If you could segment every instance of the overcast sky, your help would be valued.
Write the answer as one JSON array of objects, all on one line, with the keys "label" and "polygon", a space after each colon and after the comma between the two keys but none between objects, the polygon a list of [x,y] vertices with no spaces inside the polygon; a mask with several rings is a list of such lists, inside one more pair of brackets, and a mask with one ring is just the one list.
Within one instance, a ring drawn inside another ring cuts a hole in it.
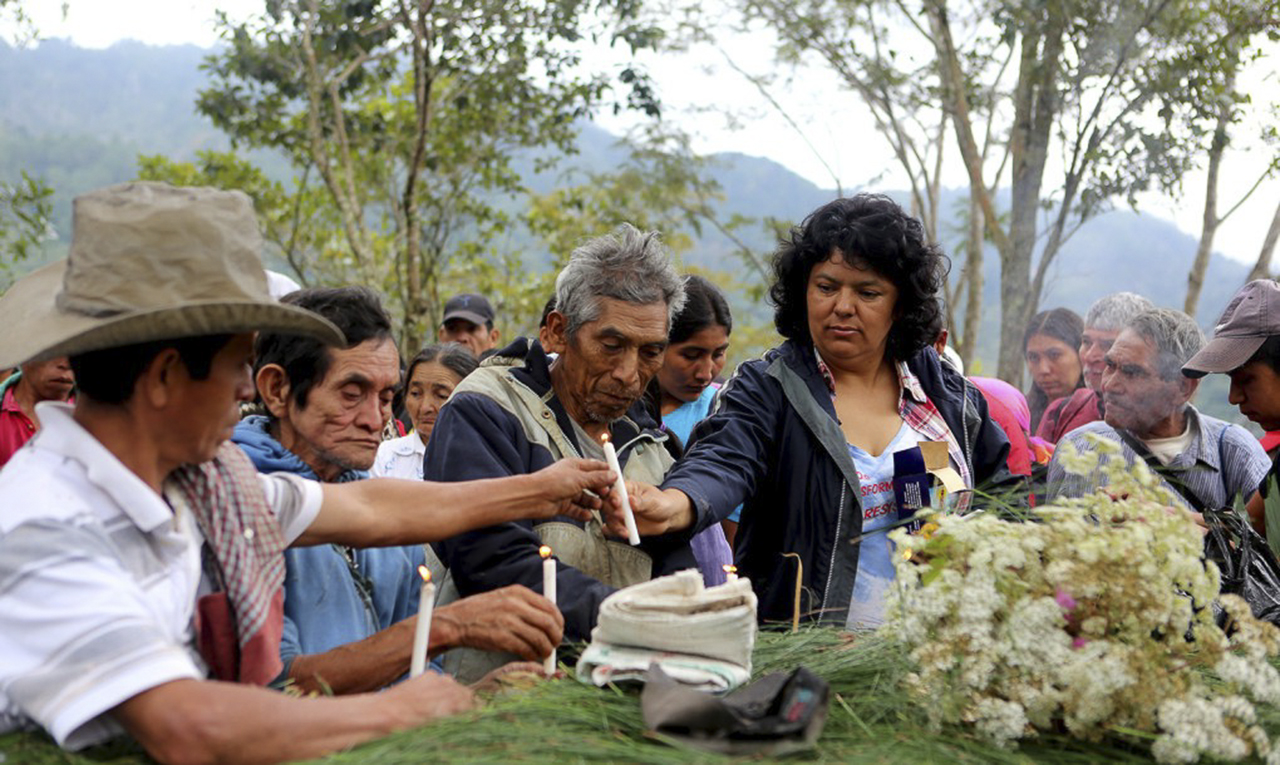
[{"label": "overcast sky", "polygon": [[[763,102],[755,88],[725,66],[718,53],[706,52],[677,57],[668,55],[649,63],[670,116],[696,136],[696,149],[702,152],[733,151],[769,157],[823,187],[834,188],[833,175],[845,188],[902,189],[907,186],[883,142],[853,97],[840,91],[831,76],[812,71],[776,94],[803,128],[807,143]],[[213,23],[214,8],[224,9],[233,19],[243,18],[263,7],[262,0],[69,0],[64,20],[61,0],[25,0],[24,4],[43,37],[65,37],[84,47],[102,48],[127,38],[154,45],[192,43],[206,48],[218,42]],[[1252,264],[1280,198],[1280,180],[1270,180],[1218,232],[1214,247],[1229,257]],[[1184,180],[1184,194],[1179,200],[1152,194],[1141,199],[1142,210],[1172,221],[1190,235],[1199,237],[1203,200],[1204,173],[1193,173]],[[1224,211],[1254,181],[1265,156],[1256,148],[1228,154],[1221,175],[1219,210]],[[1280,101],[1280,67],[1268,66],[1248,86],[1255,100]],[[753,41],[744,40],[728,46],[739,65],[757,71],[768,66],[768,52]],[[699,109],[718,103],[733,103],[746,118],[738,126],[730,126],[717,114]],[[966,182],[957,162],[947,185],[960,186]],[[621,122],[602,120],[606,128],[623,129]]]}]

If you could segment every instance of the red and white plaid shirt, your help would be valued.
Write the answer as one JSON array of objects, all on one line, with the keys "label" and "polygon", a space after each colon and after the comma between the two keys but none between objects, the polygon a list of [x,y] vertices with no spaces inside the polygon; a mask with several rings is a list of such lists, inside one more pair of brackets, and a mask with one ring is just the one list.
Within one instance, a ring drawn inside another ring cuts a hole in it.
[{"label": "red and white plaid shirt", "polygon": [[[972,489],[973,482],[967,461],[958,441],[937,409],[922,389],[919,380],[910,370],[905,362],[897,361],[895,367],[900,385],[898,404],[899,415],[908,426],[931,441],[946,441],[952,465],[957,469],[966,487]],[[815,348],[814,352],[818,368],[835,403],[835,382],[831,371]],[[970,498],[969,492],[965,492],[957,498],[957,509],[966,509]]]}]

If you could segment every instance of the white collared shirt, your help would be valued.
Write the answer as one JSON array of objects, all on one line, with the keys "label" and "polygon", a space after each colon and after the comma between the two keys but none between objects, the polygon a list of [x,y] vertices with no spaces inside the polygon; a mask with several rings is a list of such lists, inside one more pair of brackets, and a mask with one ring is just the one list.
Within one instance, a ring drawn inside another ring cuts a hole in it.
[{"label": "white collared shirt", "polygon": [[[67,749],[78,749],[117,735],[122,728],[105,713],[135,695],[171,680],[205,677],[204,667],[193,647],[192,621],[201,575],[201,536],[190,512],[176,511],[72,418],[70,405],[46,403],[37,406],[42,429],[0,472],[0,673],[0,732],[37,723]],[[268,500],[279,519],[286,544],[296,540],[314,520],[321,504],[320,485],[294,476],[261,476]]]},{"label": "white collared shirt", "polygon": [[416,480],[423,480],[424,468],[425,445],[417,433],[413,432],[408,435],[385,441],[379,445],[373,466],[370,472],[371,477],[389,477]]}]

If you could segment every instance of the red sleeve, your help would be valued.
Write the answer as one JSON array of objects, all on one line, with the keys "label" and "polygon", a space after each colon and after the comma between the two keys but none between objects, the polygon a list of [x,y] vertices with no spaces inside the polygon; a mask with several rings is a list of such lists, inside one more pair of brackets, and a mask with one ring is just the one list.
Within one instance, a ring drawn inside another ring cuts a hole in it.
[{"label": "red sleeve", "polygon": [[990,418],[1006,433],[1010,443],[1010,448],[1007,459],[1007,467],[1011,474],[1030,477],[1032,457],[1030,446],[1025,433],[1008,407],[992,397],[987,397],[987,401]]}]

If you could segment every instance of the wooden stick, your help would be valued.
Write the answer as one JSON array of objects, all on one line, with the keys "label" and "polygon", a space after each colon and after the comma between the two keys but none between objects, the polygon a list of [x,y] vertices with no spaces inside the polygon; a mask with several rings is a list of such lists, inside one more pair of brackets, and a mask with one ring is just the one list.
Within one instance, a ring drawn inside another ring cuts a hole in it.
[{"label": "wooden stick", "polygon": [[799,621],[800,617],[803,571],[803,565],[801,557],[797,553],[791,552],[782,554],[786,557],[794,557],[797,562],[797,569],[795,583],[795,589],[793,611],[793,620],[792,633],[798,632]]}]

